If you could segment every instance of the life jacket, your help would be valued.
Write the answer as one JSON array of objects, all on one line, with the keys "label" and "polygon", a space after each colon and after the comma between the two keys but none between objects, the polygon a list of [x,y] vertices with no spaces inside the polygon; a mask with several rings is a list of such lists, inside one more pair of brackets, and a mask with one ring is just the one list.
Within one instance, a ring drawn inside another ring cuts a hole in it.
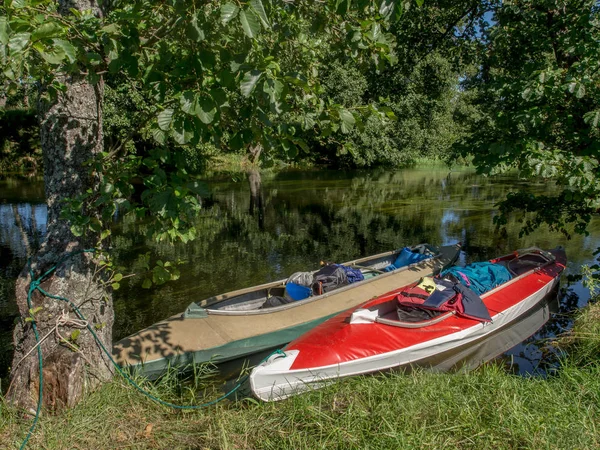
[{"label": "life jacket", "polygon": [[480,297],[468,288],[462,285],[447,280],[439,279],[434,280],[428,277],[426,277],[419,282],[400,291],[396,297],[399,307],[415,308],[415,307],[429,310],[442,312],[453,311],[459,316],[485,322],[492,321],[487,309]]}]

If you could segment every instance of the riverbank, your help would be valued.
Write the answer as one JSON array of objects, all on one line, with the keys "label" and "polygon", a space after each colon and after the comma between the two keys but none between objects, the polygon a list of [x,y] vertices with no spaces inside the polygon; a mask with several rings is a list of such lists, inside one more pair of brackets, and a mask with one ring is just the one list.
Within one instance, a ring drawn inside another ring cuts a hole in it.
[{"label": "riverbank", "polygon": [[[510,373],[498,364],[490,364],[469,373],[439,374],[422,371],[411,373],[361,377],[345,380],[327,389],[295,397],[283,402],[266,404],[249,401],[235,403],[226,401],[200,411],[182,412],[157,405],[119,379],[91,394],[75,408],[56,415],[44,415],[31,439],[29,448],[63,449],[68,448],[213,448],[218,449],[245,448],[487,448],[509,449],[520,448],[600,448],[600,350],[600,304],[594,303],[578,313],[575,326],[568,336],[558,341],[568,354],[555,374],[545,379],[520,377]],[[18,413],[0,400],[0,448],[13,448],[22,441],[31,422],[20,418]],[[198,404],[210,398],[193,398],[193,390],[182,390],[169,379],[159,385],[150,387],[153,393],[172,401],[185,400]]]}]

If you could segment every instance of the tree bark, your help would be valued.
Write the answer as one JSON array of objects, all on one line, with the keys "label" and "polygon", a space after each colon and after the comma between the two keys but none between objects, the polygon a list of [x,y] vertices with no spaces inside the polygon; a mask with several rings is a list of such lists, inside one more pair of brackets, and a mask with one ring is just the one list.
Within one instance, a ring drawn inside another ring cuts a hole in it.
[{"label": "tree bark", "polygon": [[[75,237],[72,233],[68,222],[59,218],[63,199],[74,197],[95,186],[97,178],[84,163],[100,152],[103,144],[102,117],[103,83],[91,85],[85,79],[64,76],[62,80],[68,89],[54,104],[39,103],[40,134],[44,158],[44,180],[48,208],[47,233],[39,251],[21,273],[16,283],[16,300],[22,319],[17,325],[14,332],[15,350],[11,372],[11,383],[7,396],[13,403],[30,410],[37,406],[40,378],[36,344],[31,322],[23,320],[31,315],[27,299],[32,270],[35,279],[56,265],[56,270],[43,280],[40,287],[50,294],[68,299],[78,307],[107,350],[111,350],[114,315],[111,292],[103,285],[103,277],[93,253],[80,253],[83,249],[93,247],[98,236]],[[47,336],[40,345],[43,358],[43,405],[52,410],[76,404],[81,398],[85,389],[112,378],[113,367],[89,330],[84,327],[68,303],[47,297],[35,290],[31,298],[31,309],[42,307],[34,316],[40,338]],[[100,14],[93,0],[59,1],[63,14],[70,8],[91,9]],[[73,256],[55,265],[71,251]]]},{"label": "tree bark", "polygon": [[258,143],[259,144],[251,145],[248,150],[250,163],[254,166],[257,166],[263,149],[262,144]]}]

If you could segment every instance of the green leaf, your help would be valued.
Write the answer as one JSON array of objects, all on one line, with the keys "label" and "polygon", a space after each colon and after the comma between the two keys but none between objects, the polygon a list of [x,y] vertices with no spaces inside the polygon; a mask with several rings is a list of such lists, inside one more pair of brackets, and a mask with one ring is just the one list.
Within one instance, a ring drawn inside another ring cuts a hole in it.
[{"label": "green leaf", "polygon": [[221,7],[221,23],[226,24],[232,20],[237,16],[239,9],[235,4],[229,3],[227,3]]},{"label": "green leaf", "polygon": [[113,280],[117,282],[119,282],[123,279],[123,275],[120,273],[118,273],[114,275]]},{"label": "green leaf", "polygon": [[186,28],[186,34],[188,38],[194,41],[199,42],[204,41],[205,37],[204,31],[202,30],[198,24],[197,16],[194,16]]},{"label": "green leaf", "polygon": [[378,22],[373,22],[370,32],[366,34],[367,37],[376,42],[382,35],[381,28]]},{"label": "green leaf", "polygon": [[99,219],[93,217],[88,226],[90,230],[91,230],[98,233],[100,232],[102,228],[102,224]]},{"label": "green leaf", "polygon": [[351,4],[351,0],[336,0],[335,7],[336,7],[336,11],[337,13],[342,15],[347,14],[350,8]]},{"label": "green leaf", "polygon": [[192,122],[186,117],[178,117],[173,124],[173,128],[172,133],[175,140],[178,144],[183,145],[187,144],[193,139],[194,135],[194,128]]},{"label": "green leaf", "polygon": [[118,290],[120,288],[120,284],[115,282],[116,283],[112,283],[111,286],[113,290]]},{"label": "green leaf", "polygon": [[142,284],[142,288],[147,289],[151,288],[153,283],[152,283],[151,279],[147,278],[145,278]]},{"label": "green leaf", "polygon": [[164,269],[163,267],[157,266],[153,268],[152,275],[152,280],[155,284],[159,285],[171,280],[171,275],[168,270]]},{"label": "green leaf", "polygon": [[260,21],[256,13],[251,9],[247,9],[239,11],[240,22],[241,20],[242,27],[246,35],[251,38],[255,38],[260,31]]},{"label": "green leaf", "polygon": [[251,6],[259,18],[262,24],[266,29],[270,28],[270,24],[263,4],[261,0],[251,0],[250,3]]},{"label": "green leaf", "polygon": [[110,24],[105,26],[100,29],[104,32],[104,33],[113,35],[120,34],[121,29],[118,24],[112,23]]},{"label": "green leaf", "polygon": [[576,98],[580,99],[584,97],[585,96],[586,90],[585,85],[582,83],[578,83],[578,85],[575,91],[575,94]]},{"label": "green leaf", "polygon": [[306,91],[308,92],[309,88],[309,86],[306,79],[302,74],[295,72],[294,72],[285,76],[285,80],[289,83],[293,84],[302,88]]},{"label": "green leaf", "polygon": [[75,329],[77,330],[73,330],[70,335],[70,339],[71,341],[75,341],[79,338],[80,334],[81,333],[79,329]]},{"label": "green leaf", "polygon": [[182,95],[180,99],[181,109],[186,113],[190,115],[197,115],[198,105],[195,93],[191,91],[185,91]]},{"label": "green leaf", "polygon": [[424,4],[424,0],[415,0],[418,7],[420,7]]},{"label": "green leaf", "polygon": [[213,122],[217,109],[213,99],[205,95],[200,98],[198,104],[199,106],[197,114],[198,118],[205,124],[209,124]]},{"label": "green leaf", "polygon": [[298,150],[296,146],[290,141],[288,139],[284,139],[280,142],[285,152],[287,157],[292,159],[296,157],[298,154]]},{"label": "green leaf", "polygon": [[32,308],[29,309],[29,313],[31,316],[35,316],[35,314],[36,314],[44,309],[43,307],[39,306],[38,307]]},{"label": "green leaf", "polygon": [[7,18],[3,16],[1,17],[0,18],[0,44],[4,45],[8,44],[9,40],[9,36],[10,30],[7,19]]},{"label": "green leaf", "polygon": [[210,94],[213,99],[216,103],[219,108],[223,108],[228,107],[230,106],[228,97],[226,91],[220,88],[213,88],[215,89],[211,89]]},{"label": "green leaf", "polygon": [[164,131],[158,128],[152,128],[152,135],[155,141],[159,144],[164,145],[166,141],[166,135]]},{"label": "green leaf", "polygon": [[386,18],[390,18],[393,13],[395,5],[395,1],[393,0],[383,0],[380,5],[379,12],[382,17]]},{"label": "green leaf", "polygon": [[302,139],[296,139],[294,142],[297,146],[301,148],[304,152],[309,153],[310,153],[310,150],[306,142]]},{"label": "green leaf", "polygon": [[263,73],[262,71],[256,69],[251,71],[246,72],[240,86],[241,92],[245,97],[249,97],[251,95],[255,88]]},{"label": "green leaf", "polygon": [[351,112],[345,109],[340,109],[339,114],[341,122],[341,130],[343,133],[347,133],[351,131],[354,127],[356,121],[354,117]]},{"label": "green leaf", "polygon": [[60,35],[62,31],[62,27],[55,22],[47,22],[44,23],[34,30],[31,36],[32,41],[35,41],[48,38],[56,37]]},{"label": "green leaf", "polygon": [[278,99],[281,95],[284,86],[281,82],[275,79],[267,79],[263,84],[263,88],[264,92],[270,95],[274,99]]},{"label": "green leaf", "polygon": [[52,48],[46,51],[42,50],[38,50],[43,59],[47,61],[48,63],[56,65],[61,63],[65,58],[66,56],[64,52],[61,48],[57,47],[58,48]]},{"label": "green leaf", "polygon": [[65,40],[61,39],[54,39],[53,42],[55,46],[61,49],[67,57],[70,63],[75,62],[76,58],[76,48],[69,42]]},{"label": "green leaf", "polygon": [[211,52],[204,49],[203,49],[198,53],[198,57],[203,69],[206,70],[212,69],[215,65],[216,63],[216,59],[214,53]]},{"label": "green leaf", "polygon": [[598,127],[598,125],[600,121],[600,110],[595,110],[587,113],[583,115],[584,121],[584,122],[593,127]]},{"label": "green leaf", "polygon": [[70,228],[71,231],[74,236],[79,237],[83,235],[82,230],[80,226],[76,225],[72,225]]},{"label": "green leaf", "polygon": [[24,33],[18,33],[13,35],[9,40],[8,46],[12,53],[17,53],[24,49],[27,45],[29,41],[31,34],[26,32]]},{"label": "green leaf", "polygon": [[165,131],[169,130],[170,125],[171,125],[173,114],[173,109],[165,109],[159,113],[157,117],[158,125],[161,130]]}]

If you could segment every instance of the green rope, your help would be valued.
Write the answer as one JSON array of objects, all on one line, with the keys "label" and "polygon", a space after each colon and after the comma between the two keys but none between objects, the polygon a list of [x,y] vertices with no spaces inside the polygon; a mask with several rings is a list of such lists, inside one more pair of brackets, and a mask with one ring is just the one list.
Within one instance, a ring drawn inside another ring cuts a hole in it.
[{"label": "green rope", "polygon": [[[32,321],[32,326],[34,333],[37,347],[39,375],[38,402],[34,419],[23,442],[20,447],[20,450],[24,449],[34,431],[39,419],[43,398],[43,361],[41,347],[36,322]],[[33,291],[39,287],[39,279],[37,284],[30,282],[27,299],[28,309],[32,310],[31,298]],[[30,259],[28,262],[30,276],[32,280],[34,275],[31,268]]]},{"label": "green rope", "polygon": [[[248,377],[248,374],[240,380],[234,388],[222,396],[214,400],[198,405],[177,405],[163,400],[151,394],[134,381],[129,374],[125,372],[113,358],[111,353],[108,351],[83,314],[75,304],[66,298],[48,293],[40,285],[43,279],[55,271],[58,266],[66,260],[78,254],[84,253],[95,252],[95,249],[87,249],[67,254],[57,262],[57,264],[47,271],[38,279],[30,282],[27,301],[29,310],[31,307],[31,297],[34,291],[36,290],[46,297],[65,302],[71,307],[80,320],[86,321],[86,327],[103,352],[114,366],[120,375],[124,378],[137,390],[150,399],[160,404],[174,409],[187,410],[193,410],[202,409],[213,405],[223,400],[231,395],[235,392],[244,384]],[[40,376],[38,404],[34,421],[20,449],[24,449],[34,430],[39,418],[43,397],[43,385],[42,372],[43,364],[41,348],[39,344],[39,335],[35,321],[32,323],[38,349],[39,370]],[[281,350],[277,349],[262,360],[265,361],[274,354],[286,354]],[[33,272],[30,267],[30,275],[33,280]]]}]

